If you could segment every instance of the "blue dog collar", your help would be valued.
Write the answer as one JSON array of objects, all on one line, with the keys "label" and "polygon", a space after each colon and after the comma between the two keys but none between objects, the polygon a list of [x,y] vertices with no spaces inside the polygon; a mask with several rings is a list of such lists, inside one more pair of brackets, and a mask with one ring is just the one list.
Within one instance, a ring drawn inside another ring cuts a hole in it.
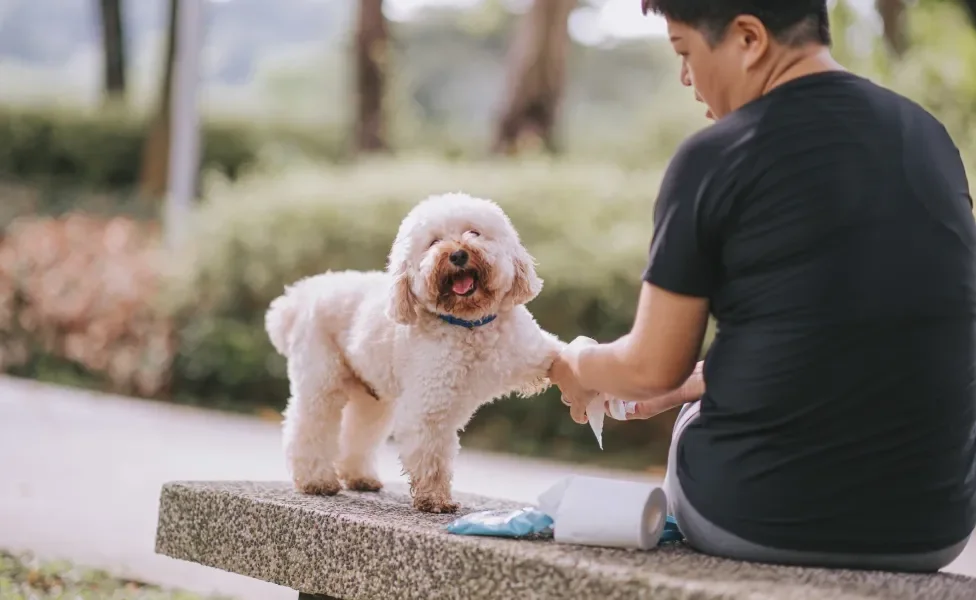
[{"label": "blue dog collar", "polygon": [[447,323],[453,325],[464,327],[468,329],[473,329],[487,324],[493,321],[497,318],[497,315],[489,315],[478,320],[473,321],[461,319],[450,315],[438,314],[438,318]]}]

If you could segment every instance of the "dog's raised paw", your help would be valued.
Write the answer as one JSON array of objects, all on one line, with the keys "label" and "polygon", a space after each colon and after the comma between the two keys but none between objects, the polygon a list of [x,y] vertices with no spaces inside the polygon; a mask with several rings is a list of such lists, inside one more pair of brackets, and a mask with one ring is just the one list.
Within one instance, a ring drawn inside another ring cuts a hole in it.
[{"label": "dog's raised paw", "polygon": [[429,497],[416,497],[413,502],[414,507],[419,511],[436,514],[449,514],[457,512],[459,508],[459,504],[455,502]]},{"label": "dog's raised paw", "polygon": [[350,491],[369,492],[379,492],[383,487],[383,483],[375,478],[367,477],[346,478],[346,486]]},{"label": "dog's raised paw", "polygon": [[333,496],[337,494],[341,491],[341,484],[337,481],[328,481],[324,482],[312,482],[301,484],[296,484],[296,487],[299,492],[310,495]]}]

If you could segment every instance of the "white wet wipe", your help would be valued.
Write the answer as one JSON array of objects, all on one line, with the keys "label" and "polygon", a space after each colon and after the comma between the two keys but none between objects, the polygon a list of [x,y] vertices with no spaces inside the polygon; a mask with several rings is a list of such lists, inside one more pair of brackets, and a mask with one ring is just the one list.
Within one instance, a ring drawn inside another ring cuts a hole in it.
[{"label": "white wet wipe", "polygon": [[[588,405],[586,411],[587,418],[597,440],[601,450],[603,449],[602,440],[602,435],[605,412],[604,404],[605,402],[603,395],[599,396]],[[607,409],[611,417],[617,420],[626,420],[627,415],[636,413],[636,402],[613,399],[607,403]]]}]

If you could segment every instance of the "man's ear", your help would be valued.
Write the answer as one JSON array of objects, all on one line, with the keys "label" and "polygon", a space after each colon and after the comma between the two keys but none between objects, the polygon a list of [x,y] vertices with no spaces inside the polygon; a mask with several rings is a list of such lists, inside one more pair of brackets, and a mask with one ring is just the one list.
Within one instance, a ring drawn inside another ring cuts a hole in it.
[{"label": "man's ear", "polygon": [[733,36],[733,42],[738,46],[742,53],[743,68],[747,70],[752,68],[764,58],[768,51],[771,40],[768,31],[763,23],[753,15],[740,15],[733,20],[728,29],[726,35]]}]

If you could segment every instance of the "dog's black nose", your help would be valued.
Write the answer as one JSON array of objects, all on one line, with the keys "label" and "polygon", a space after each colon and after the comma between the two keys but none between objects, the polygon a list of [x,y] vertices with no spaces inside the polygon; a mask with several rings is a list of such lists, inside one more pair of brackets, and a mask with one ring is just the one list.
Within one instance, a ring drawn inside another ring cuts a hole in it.
[{"label": "dog's black nose", "polygon": [[450,254],[449,259],[452,264],[458,267],[463,267],[467,263],[469,256],[467,252],[462,249],[460,249]]}]

